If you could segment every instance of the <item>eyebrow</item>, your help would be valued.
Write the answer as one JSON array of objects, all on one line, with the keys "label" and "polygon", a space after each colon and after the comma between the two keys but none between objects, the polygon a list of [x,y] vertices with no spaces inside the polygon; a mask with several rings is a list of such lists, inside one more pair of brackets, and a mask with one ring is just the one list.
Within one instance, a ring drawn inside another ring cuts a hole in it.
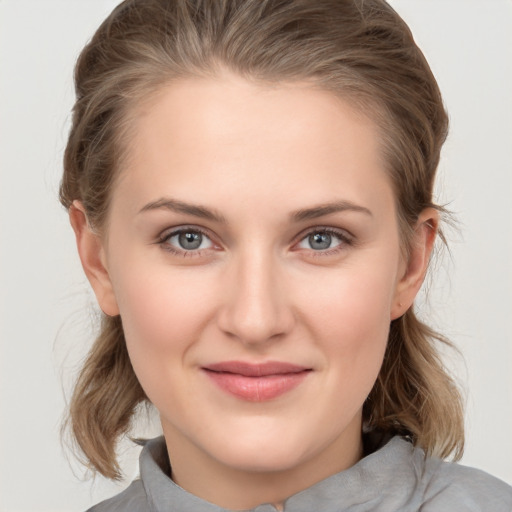
[{"label": "eyebrow", "polygon": [[170,198],[162,198],[145,205],[138,213],[161,209],[166,209],[177,213],[181,213],[216,222],[222,224],[226,224],[227,222],[224,216],[217,212],[209,208],[200,205],[196,205]]},{"label": "eyebrow", "polygon": [[[161,209],[166,209],[177,213],[181,213],[216,222],[222,224],[227,224],[225,217],[214,210],[201,205],[197,205],[170,198],[162,198],[145,205],[138,213]],[[290,218],[292,222],[301,222],[318,218],[327,215],[340,212],[351,211],[373,216],[372,212],[367,208],[345,200],[321,204],[310,208],[300,209],[290,214]]]},{"label": "eyebrow", "polygon": [[371,216],[373,216],[372,212],[367,208],[345,200],[326,203],[310,208],[298,210],[290,215],[292,221],[297,222],[314,219],[327,215],[340,212],[349,211],[361,213]]}]

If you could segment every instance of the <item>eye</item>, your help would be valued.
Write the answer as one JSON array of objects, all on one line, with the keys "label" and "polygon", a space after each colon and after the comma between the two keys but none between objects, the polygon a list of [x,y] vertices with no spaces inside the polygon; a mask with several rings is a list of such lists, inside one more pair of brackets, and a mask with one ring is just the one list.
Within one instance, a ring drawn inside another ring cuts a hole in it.
[{"label": "eye", "polygon": [[184,253],[213,248],[213,243],[209,237],[205,233],[200,230],[191,228],[183,228],[181,229],[175,230],[168,234],[164,234],[160,240],[160,242],[166,250],[177,253]]},{"label": "eye", "polygon": [[326,228],[317,228],[312,231],[300,241],[297,247],[300,249],[306,249],[318,252],[323,251],[335,250],[341,246],[350,244],[351,240],[349,236],[340,231]]}]

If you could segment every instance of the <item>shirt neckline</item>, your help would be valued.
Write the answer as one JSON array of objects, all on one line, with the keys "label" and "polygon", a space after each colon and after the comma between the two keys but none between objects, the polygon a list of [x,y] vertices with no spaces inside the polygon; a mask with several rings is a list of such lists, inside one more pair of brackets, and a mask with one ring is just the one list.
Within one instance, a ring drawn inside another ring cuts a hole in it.
[{"label": "shirt neckline", "polygon": [[[389,475],[402,470],[404,458],[409,457],[414,449],[411,443],[397,435],[376,451],[364,457],[352,467],[324,479],[310,487],[291,496],[284,501],[284,512],[310,512],[314,510],[322,510],[322,512],[338,512],[356,504],[365,504],[378,503],[384,498],[383,494],[395,492],[384,483],[389,480]],[[195,496],[179,486],[169,476],[170,470],[164,437],[160,437],[146,442],[140,457],[141,479],[148,498],[151,512],[167,512],[171,511],[188,512],[235,512],[220,507]],[[252,509],[238,512],[276,512],[276,508],[270,504],[262,504]],[[409,478],[411,482],[404,481],[400,483],[402,489],[415,484],[415,477],[411,471]]]}]

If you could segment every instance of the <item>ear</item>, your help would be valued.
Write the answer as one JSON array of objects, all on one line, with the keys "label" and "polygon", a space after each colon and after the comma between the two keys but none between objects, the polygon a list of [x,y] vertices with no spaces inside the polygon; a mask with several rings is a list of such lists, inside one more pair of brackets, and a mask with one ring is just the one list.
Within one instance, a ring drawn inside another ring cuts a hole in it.
[{"label": "ear", "polygon": [[70,222],[75,234],[78,251],[83,268],[96,296],[99,305],[101,309],[106,315],[115,316],[119,314],[119,310],[106,264],[105,252],[103,242],[98,234],[93,231],[88,222],[84,207],[80,201],[74,201],[69,210],[69,214]]},{"label": "ear", "polygon": [[437,233],[439,222],[439,212],[433,208],[427,208],[421,212],[416,224],[408,258],[404,266],[403,272],[397,284],[395,291],[395,295],[391,311],[391,321],[401,316],[411,307],[416,296],[424,280]]}]

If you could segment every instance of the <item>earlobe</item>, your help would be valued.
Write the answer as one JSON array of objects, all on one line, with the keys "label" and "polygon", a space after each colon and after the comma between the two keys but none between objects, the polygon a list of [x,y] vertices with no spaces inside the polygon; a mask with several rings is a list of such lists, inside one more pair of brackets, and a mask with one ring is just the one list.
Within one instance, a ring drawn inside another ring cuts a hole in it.
[{"label": "earlobe", "polygon": [[411,307],[416,296],[424,280],[437,233],[439,222],[439,212],[433,208],[426,208],[420,215],[416,224],[408,258],[404,272],[397,283],[394,300],[391,311],[391,321],[401,316]]},{"label": "earlobe", "polygon": [[69,209],[69,216],[71,225],[75,233],[77,248],[84,271],[93,289],[100,307],[104,313],[110,316],[115,316],[120,314],[111,281],[106,265],[105,254],[103,243],[99,235],[93,231],[88,222],[84,207],[80,201],[74,201],[72,205]]}]

